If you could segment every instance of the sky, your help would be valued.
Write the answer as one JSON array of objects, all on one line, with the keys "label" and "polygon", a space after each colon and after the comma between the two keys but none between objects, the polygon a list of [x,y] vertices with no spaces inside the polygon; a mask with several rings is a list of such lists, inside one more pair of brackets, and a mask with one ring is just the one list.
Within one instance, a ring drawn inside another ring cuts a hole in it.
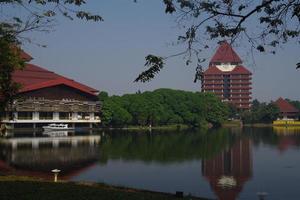
[{"label": "sky", "polygon": [[[183,46],[172,45],[182,31],[175,22],[175,15],[165,15],[162,0],[139,0],[137,4],[130,0],[109,0],[103,1],[91,0],[82,8],[101,15],[105,22],[96,23],[77,20],[71,21],[63,17],[57,17],[57,24],[50,33],[39,33],[35,32],[29,33],[33,43],[26,43],[23,45],[23,49],[34,57],[33,63],[93,87],[101,91],[106,91],[111,95],[119,95],[141,91],[154,90],[160,88],[169,88],[192,91],[200,91],[200,82],[194,83],[195,65],[186,66],[182,57],[171,58],[166,62],[166,66],[156,78],[148,83],[133,83],[137,75],[144,70],[145,56],[149,54],[164,56],[171,55],[183,50]],[[279,97],[300,100],[299,86],[300,82],[300,70],[294,69],[299,61],[300,46],[291,42],[278,51],[276,55],[263,54],[258,52],[254,54],[254,60],[249,56],[247,51],[248,47],[236,45],[235,50],[244,61],[244,65],[253,73],[253,98],[262,101],[275,100]],[[212,57],[218,45],[207,40],[211,47],[200,56],[207,58]],[[34,43],[47,45],[47,49],[36,45]],[[208,61],[202,65],[208,67]]]}]

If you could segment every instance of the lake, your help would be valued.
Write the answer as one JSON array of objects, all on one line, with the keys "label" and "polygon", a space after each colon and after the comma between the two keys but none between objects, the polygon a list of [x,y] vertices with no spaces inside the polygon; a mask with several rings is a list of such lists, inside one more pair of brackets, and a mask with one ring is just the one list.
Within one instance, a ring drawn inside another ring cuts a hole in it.
[{"label": "lake", "polygon": [[265,199],[276,200],[295,200],[300,199],[299,185],[300,181],[300,129],[284,127],[280,128],[225,128],[208,130],[163,132],[149,131],[140,132],[118,131],[83,132],[74,133],[62,132],[57,132],[49,134],[39,133],[8,133],[5,138],[0,139],[0,174],[4,175],[11,174],[21,176],[32,176],[52,180],[54,175],[50,171],[56,168],[62,170],[58,178],[63,180],[97,182],[156,191],[175,193],[177,191],[183,191],[185,195],[190,194],[201,197],[224,200],[250,200],[259,199],[258,194],[266,194]]}]

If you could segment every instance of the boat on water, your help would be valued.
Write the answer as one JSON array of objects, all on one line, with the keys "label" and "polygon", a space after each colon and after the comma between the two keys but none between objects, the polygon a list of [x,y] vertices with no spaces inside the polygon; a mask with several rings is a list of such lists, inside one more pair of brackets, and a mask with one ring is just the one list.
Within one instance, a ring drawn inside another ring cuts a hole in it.
[{"label": "boat on water", "polygon": [[47,126],[43,126],[44,131],[59,131],[70,130],[74,130],[74,128],[68,127],[68,124],[50,124]]}]

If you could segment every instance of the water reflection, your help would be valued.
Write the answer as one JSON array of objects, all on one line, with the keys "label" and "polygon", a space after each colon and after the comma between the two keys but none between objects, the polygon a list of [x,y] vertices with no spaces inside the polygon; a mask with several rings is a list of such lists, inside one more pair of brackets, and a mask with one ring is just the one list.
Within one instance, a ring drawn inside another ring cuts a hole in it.
[{"label": "water reflection", "polygon": [[203,131],[157,132],[142,132],[114,131],[103,133],[66,133],[55,133],[53,137],[42,133],[18,134],[8,135],[0,140],[0,173],[42,177],[52,179],[53,175],[50,171],[56,168],[62,170],[61,177],[66,180],[104,182],[106,183],[166,192],[182,191],[186,194],[190,193],[197,196],[230,200],[238,199],[247,200],[257,199],[257,192],[269,192],[268,199],[297,199],[299,191],[294,187],[300,182],[300,176],[297,171],[300,167],[300,159],[299,155],[300,138],[299,129],[247,128],[242,129],[222,129]]},{"label": "water reflection", "polygon": [[230,149],[222,151],[222,152],[210,159],[203,160],[202,165],[202,173],[209,183],[212,189],[215,193],[219,200],[235,200],[239,194],[242,190],[244,185],[252,176],[252,144],[250,139],[243,139],[236,142]]},{"label": "water reflection", "polygon": [[59,168],[62,172],[61,174],[63,179],[69,179],[92,165],[95,165],[100,156],[99,145],[101,137],[97,135],[75,136],[77,135],[66,137],[64,132],[62,136],[59,132],[58,137],[44,137],[44,133],[40,133],[35,137],[8,137],[0,140],[0,172],[4,174],[10,174],[28,176],[36,176],[48,179],[52,179],[51,169]]}]

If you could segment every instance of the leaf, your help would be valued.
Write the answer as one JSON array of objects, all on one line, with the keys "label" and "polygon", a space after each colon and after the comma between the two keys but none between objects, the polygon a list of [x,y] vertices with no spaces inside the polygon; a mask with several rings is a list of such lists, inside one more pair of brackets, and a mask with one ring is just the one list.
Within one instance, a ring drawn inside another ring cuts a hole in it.
[{"label": "leaf", "polygon": [[262,45],[258,45],[260,46],[257,46],[257,50],[259,50],[261,52],[265,52],[265,50],[263,46]]},{"label": "leaf", "polygon": [[145,66],[150,68],[146,70],[140,74],[139,75],[135,80],[134,82],[147,82],[153,79],[157,73],[161,72],[160,71],[164,66],[163,58],[153,55],[149,55],[145,57],[146,61]]}]

